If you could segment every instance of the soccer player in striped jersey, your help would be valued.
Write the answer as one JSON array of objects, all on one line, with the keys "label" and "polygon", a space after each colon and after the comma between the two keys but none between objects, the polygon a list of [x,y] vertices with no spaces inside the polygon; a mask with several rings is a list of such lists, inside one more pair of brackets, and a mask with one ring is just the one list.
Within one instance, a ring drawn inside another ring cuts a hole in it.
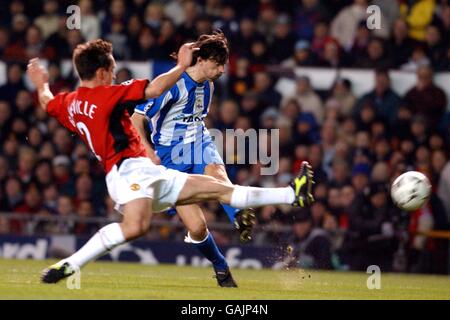
[{"label": "soccer player in striped jersey", "polygon": [[[187,69],[176,84],[158,98],[148,100],[144,103],[137,106],[131,119],[138,132],[150,158],[156,163],[160,163],[165,167],[193,174],[204,174],[212,176],[226,183],[231,184],[222,159],[219,154],[203,121],[207,115],[215,87],[213,81],[217,79],[224,73],[229,54],[227,40],[222,32],[217,31],[212,34],[200,36],[195,45],[199,50],[193,54],[192,66]],[[208,231],[202,209],[196,204],[177,207],[176,211],[185,224],[188,230],[187,241],[193,243],[205,257],[211,261],[216,272],[229,269],[225,259],[217,247],[213,237]],[[248,242],[251,238],[251,230],[256,221],[254,210],[250,209],[239,210],[226,204],[222,205],[231,223],[235,225],[239,232],[241,242]],[[154,147],[149,143],[147,135],[147,125],[151,133],[151,141]],[[172,215],[176,210],[171,209],[167,212]]]}]

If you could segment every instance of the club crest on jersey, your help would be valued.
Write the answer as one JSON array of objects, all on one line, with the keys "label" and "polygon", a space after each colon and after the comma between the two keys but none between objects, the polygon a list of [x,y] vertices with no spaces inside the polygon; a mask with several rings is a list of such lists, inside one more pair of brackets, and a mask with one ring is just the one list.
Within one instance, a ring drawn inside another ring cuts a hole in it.
[{"label": "club crest on jersey", "polygon": [[195,103],[195,110],[198,111],[202,110],[203,108],[203,96],[199,97],[197,97]]},{"label": "club crest on jersey", "polygon": [[135,183],[131,185],[130,188],[132,191],[139,191],[140,189],[140,185]]},{"label": "club crest on jersey", "polygon": [[126,81],[125,81],[120,84],[122,85],[130,85],[133,81],[133,79],[131,79]]}]

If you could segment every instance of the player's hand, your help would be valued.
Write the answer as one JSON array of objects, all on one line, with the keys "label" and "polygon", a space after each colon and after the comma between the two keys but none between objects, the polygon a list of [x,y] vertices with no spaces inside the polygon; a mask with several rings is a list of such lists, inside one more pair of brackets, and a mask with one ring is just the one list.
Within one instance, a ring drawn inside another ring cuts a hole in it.
[{"label": "player's hand", "polygon": [[187,68],[191,66],[193,53],[201,49],[197,47],[195,47],[195,43],[186,43],[181,46],[178,52],[178,65],[182,66],[183,68]]},{"label": "player's hand", "polygon": [[30,60],[28,65],[27,68],[27,74],[31,81],[38,90],[44,87],[44,84],[48,83],[49,79],[49,76],[47,71],[40,63],[39,58],[35,58]]}]

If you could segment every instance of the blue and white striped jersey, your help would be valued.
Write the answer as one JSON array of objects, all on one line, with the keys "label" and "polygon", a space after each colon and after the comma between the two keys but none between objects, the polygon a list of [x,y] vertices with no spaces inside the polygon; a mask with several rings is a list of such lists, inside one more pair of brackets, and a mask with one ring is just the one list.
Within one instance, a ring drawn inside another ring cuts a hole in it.
[{"label": "blue and white striped jersey", "polygon": [[145,115],[149,121],[152,142],[156,145],[167,146],[173,146],[180,143],[184,144],[191,143],[199,139],[206,139],[210,138],[209,133],[203,121],[208,112],[213,92],[213,84],[208,81],[201,83],[195,82],[185,71],[178,82],[169,90],[157,98],[150,99],[145,103],[136,106],[135,112]]}]

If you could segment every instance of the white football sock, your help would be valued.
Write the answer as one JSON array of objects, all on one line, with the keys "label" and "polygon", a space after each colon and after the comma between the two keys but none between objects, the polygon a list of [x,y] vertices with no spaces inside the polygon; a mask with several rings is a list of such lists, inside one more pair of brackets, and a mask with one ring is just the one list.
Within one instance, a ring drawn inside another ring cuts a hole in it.
[{"label": "white football sock", "polygon": [[93,260],[105,254],[109,251],[121,244],[125,243],[125,239],[119,223],[112,223],[102,228],[81,248],[71,256],[65,259],[70,265],[80,268],[88,262]]},{"label": "white football sock", "polygon": [[231,198],[230,206],[240,209],[252,207],[258,207],[267,205],[292,204],[295,200],[295,195],[294,191],[291,187],[277,188],[261,188],[253,187],[235,186]]}]

